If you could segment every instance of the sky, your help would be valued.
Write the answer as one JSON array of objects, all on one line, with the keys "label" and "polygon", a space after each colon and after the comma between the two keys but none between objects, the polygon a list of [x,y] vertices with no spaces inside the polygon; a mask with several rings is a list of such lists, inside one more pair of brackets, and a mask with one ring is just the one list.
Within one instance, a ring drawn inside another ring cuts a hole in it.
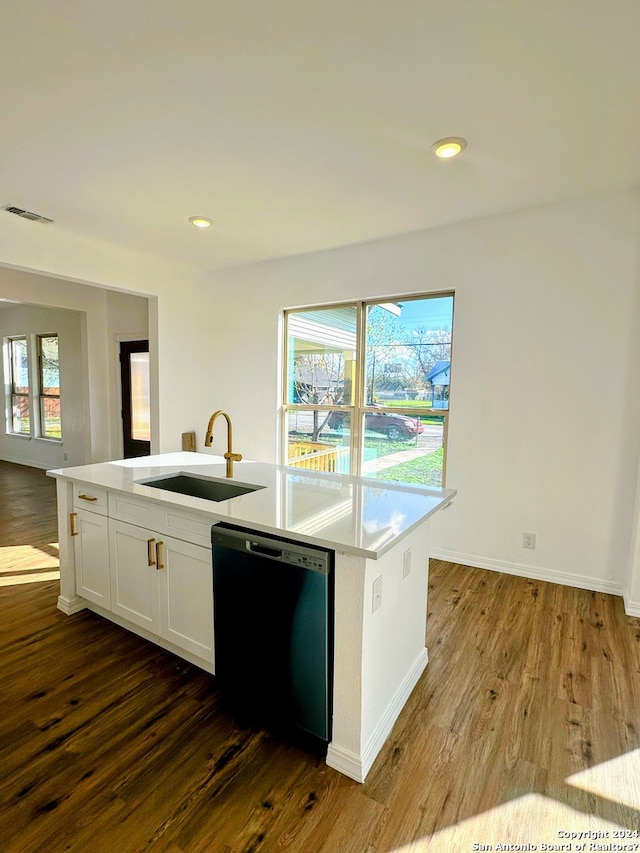
[{"label": "sky", "polygon": [[450,331],[452,322],[453,300],[452,295],[427,299],[407,300],[398,301],[402,308],[401,314],[395,322],[411,328],[426,328],[433,329],[444,328]]}]

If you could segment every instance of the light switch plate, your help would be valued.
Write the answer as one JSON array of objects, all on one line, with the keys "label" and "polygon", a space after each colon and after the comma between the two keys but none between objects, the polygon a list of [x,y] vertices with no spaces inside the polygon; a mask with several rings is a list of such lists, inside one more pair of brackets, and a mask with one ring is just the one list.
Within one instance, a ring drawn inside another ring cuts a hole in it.
[{"label": "light switch plate", "polygon": [[380,576],[374,580],[372,587],[372,613],[379,609],[382,603],[382,576]]}]

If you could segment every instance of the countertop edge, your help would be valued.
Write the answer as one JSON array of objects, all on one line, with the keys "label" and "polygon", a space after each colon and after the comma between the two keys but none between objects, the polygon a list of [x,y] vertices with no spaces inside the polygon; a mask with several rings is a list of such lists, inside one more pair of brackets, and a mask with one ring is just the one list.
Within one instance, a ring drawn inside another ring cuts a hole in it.
[{"label": "countertop edge", "polygon": [[[393,548],[421,524],[437,512],[450,504],[458,492],[453,489],[435,489],[344,475],[327,474],[324,479],[330,482],[340,476],[345,482],[356,483],[403,493],[412,493],[440,499],[428,510],[389,541],[374,549],[338,541],[309,533],[300,533],[287,528],[216,511],[209,505],[213,502],[200,498],[190,497],[185,505],[184,496],[151,488],[133,480],[134,463],[122,464],[121,469],[132,471],[125,484],[110,482],[104,472],[114,473],[118,464],[127,460],[116,460],[109,462],[47,470],[46,475],[58,480],[81,483],[154,503],[169,509],[200,516],[214,523],[227,523],[275,536],[329,548],[338,552],[373,560],[377,560]],[[203,454],[173,453],[140,458],[160,460],[163,456],[167,457],[165,466],[173,470],[186,467],[197,456],[201,465],[224,466],[224,458],[207,454],[207,464],[202,459]],[[246,462],[259,470],[285,471],[297,475],[308,473],[297,469],[265,463],[251,463]],[[233,479],[235,483],[250,482],[251,477],[244,478],[239,470]],[[230,507],[242,497],[229,499],[223,503]],[[219,478],[217,473],[210,476]],[[158,471],[160,477],[164,472]],[[317,479],[314,474],[311,480]]]}]

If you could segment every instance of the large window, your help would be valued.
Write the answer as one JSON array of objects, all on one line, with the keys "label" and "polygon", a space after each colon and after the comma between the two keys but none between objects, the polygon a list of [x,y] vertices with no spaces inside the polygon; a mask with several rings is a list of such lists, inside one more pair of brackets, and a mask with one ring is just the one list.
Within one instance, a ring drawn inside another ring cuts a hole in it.
[{"label": "large window", "polygon": [[58,335],[53,334],[13,337],[5,339],[5,378],[8,400],[7,432],[16,435],[57,440],[62,439],[61,420],[59,351]]},{"label": "large window", "polygon": [[10,413],[9,420],[9,431],[21,435],[31,435],[30,402],[30,388],[27,337],[20,337],[7,340],[7,360],[9,376]]},{"label": "large window", "polygon": [[453,313],[453,293],[401,298],[286,311],[286,348],[284,394],[285,464],[316,470],[359,474],[386,480],[437,486],[444,484],[449,399]]}]

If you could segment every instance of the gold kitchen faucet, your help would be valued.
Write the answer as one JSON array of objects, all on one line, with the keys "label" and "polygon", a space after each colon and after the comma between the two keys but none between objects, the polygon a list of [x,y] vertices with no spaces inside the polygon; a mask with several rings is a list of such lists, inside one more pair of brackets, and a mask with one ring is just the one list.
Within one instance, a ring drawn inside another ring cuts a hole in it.
[{"label": "gold kitchen faucet", "polygon": [[227,420],[227,452],[223,454],[226,461],[226,478],[233,478],[233,465],[234,461],[242,461],[242,455],[232,451],[232,425],[230,417],[224,410],[217,410],[210,417],[204,444],[207,448],[212,445],[214,423],[218,416],[222,415]]}]

